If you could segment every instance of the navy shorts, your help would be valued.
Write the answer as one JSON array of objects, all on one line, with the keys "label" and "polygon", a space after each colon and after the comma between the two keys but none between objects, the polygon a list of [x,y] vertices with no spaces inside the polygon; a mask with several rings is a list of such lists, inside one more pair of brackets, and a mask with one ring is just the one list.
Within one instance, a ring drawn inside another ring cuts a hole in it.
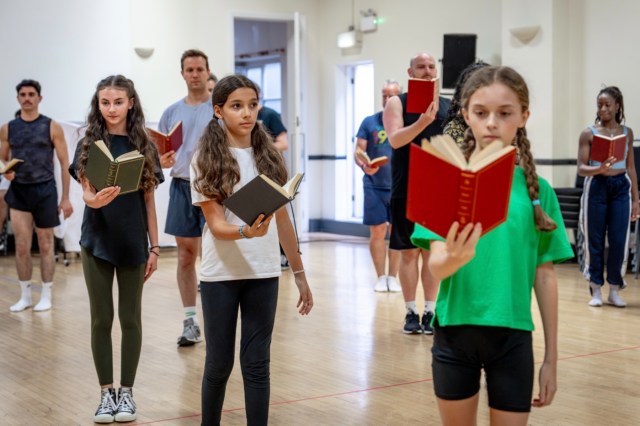
[{"label": "navy shorts", "polygon": [[51,180],[46,182],[31,184],[23,184],[12,181],[5,196],[5,200],[10,208],[31,213],[36,227],[39,228],[52,228],[60,225],[60,221],[58,211],[58,201],[57,190],[55,180]]},{"label": "navy shorts", "polygon": [[179,178],[173,178],[170,187],[170,197],[165,226],[165,233],[178,237],[201,237],[205,222],[204,216],[200,207],[192,205],[190,182]]},{"label": "navy shorts", "polygon": [[390,189],[381,189],[365,186],[363,191],[364,193],[364,205],[363,224],[368,226],[384,224],[385,223],[390,222]]},{"label": "navy shorts", "polygon": [[390,203],[391,217],[391,222],[392,226],[389,243],[389,248],[395,250],[415,249],[417,247],[413,245],[410,238],[414,229],[414,222],[409,221],[406,217],[406,198],[392,198]]},{"label": "navy shorts", "polygon": [[434,326],[434,341],[432,349],[432,367],[435,393],[438,398],[445,400],[462,400],[476,395],[480,389],[481,369],[485,370],[489,407],[499,410],[513,412],[530,412],[533,392],[534,372],[534,363],[531,332],[500,327],[476,326],[437,326],[437,320]]}]

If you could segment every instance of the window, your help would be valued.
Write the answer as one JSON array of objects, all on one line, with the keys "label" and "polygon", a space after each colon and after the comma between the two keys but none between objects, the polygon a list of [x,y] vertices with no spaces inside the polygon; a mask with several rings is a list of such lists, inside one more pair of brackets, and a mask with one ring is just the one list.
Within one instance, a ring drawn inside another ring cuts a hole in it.
[{"label": "window", "polygon": [[250,63],[242,65],[236,64],[236,73],[245,75],[260,86],[262,103],[267,106],[282,114],[282,64],[278,58],[278,62]]}]

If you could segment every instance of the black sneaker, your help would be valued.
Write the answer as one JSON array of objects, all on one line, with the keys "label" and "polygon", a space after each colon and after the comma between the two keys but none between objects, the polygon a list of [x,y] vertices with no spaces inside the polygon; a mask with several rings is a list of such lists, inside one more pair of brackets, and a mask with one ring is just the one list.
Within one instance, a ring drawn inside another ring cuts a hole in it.
[{"label": "black sneaker", "polygon": [[116,396],[114,388],[108,388],[101,391],[101,399],[100,404],[96,411],[94,415],[94,423],[110,423],[114,422],[116,410]]},{"label": "black sneaker", "polygon": [[433,312],[429,311],[429,312],[424,313],[421,321],[421,325],[423,332],[423,334],[431,335],[433,334],[433,330],[431,324],[431,322],[434,316]]},{"label": "black sneaker", "polygon": [[118,403],[115,414],[114,418],[116,422],[128,422],[133,421],[137,418],[136,409],[136,405],[133,399],[132,394],[132,390],[129,388],[127,389],[119,388]]},{"label": "black sneaker", "polygon": [[420,324],[419,315],[410,311],[406,315],[403,329],[403,333],[408,334],[417,334],[422,333],[422,328]]},{"label": "black sneaker", "polygon": [[290,267],[288,260],[284,254],[281,254],[281,270],[288,270]]}]

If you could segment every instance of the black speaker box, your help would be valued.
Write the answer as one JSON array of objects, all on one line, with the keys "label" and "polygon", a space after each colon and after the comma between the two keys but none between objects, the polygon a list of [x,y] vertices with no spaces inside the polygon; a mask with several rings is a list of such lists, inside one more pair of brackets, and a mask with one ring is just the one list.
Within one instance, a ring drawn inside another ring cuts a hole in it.
[{"label": "black speaker box", "polygon": [[442,65],[442,87],[446,89],[454,88],[457,80],[461,72],[469,65],[476,61],[476,46],[477,34],[444,34],[444,43]]}]

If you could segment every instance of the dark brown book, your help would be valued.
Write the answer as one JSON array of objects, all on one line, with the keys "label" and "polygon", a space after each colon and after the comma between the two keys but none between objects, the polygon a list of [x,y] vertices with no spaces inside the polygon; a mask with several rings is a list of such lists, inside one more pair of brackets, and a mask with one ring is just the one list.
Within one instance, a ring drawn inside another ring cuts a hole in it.
[{"label": "dark brown book", "polygon": [[304,174],[302,173],[296,173],[285,185],[281,186],[268,177],[262,174],[257,176],[225,200],[222,204],[247,224],[252,225],[261,213],[266,217],[274,213],[280,208],[294,199],[296,195]]},{"label": "dark brown book", "polygon": [[451,137],[447,136],[435,136],[430,142],[423,141],[422,148],[412,143],[410,152],[407,209],[407,218],[412,221],[421,225],[445,239],[452,224],[457,221],[462,227],[469,223],[481,223],[483,235],[505,221],[507,217],[515,164],[516,151],[513,146],[506,146],[500,141],[495,141],[467,161]]},{"label": "dark brown book", "polygon": [[170,151],[177,151],[181,146],[183,142],[183,135],[182,122],[180,121],[166,134],[150,128],[146,128],[152,141],[156,144],[159,154],[162,155]]},{"label": "dark brown book", "polygon": [[145,157],[136,150],[129,152],[114,158],[105,143],[101,140],[93,143],[89,149],[88,159],[86,166],[85,175],[94,188],[98,191],[110,186],[119,186],[121,189],[120,195],[139,190],[138,189],[145,161]]},{"label": "dark brown book", "polygon": [[4,174],[4,173],[16,171],[22,164],[24,160],[14,158],[4,163],[0,162],[0,174]]},{"label": "dark brown book", "polygon": [[592,139],[591,148],[591,159],[598,162],[603,163],[611,157],[615,157],[619,161],[623,160],[625,156],[627,141],[627,136],[623,134],[611,137],[608,137],[604,135],[594,134]]}]

